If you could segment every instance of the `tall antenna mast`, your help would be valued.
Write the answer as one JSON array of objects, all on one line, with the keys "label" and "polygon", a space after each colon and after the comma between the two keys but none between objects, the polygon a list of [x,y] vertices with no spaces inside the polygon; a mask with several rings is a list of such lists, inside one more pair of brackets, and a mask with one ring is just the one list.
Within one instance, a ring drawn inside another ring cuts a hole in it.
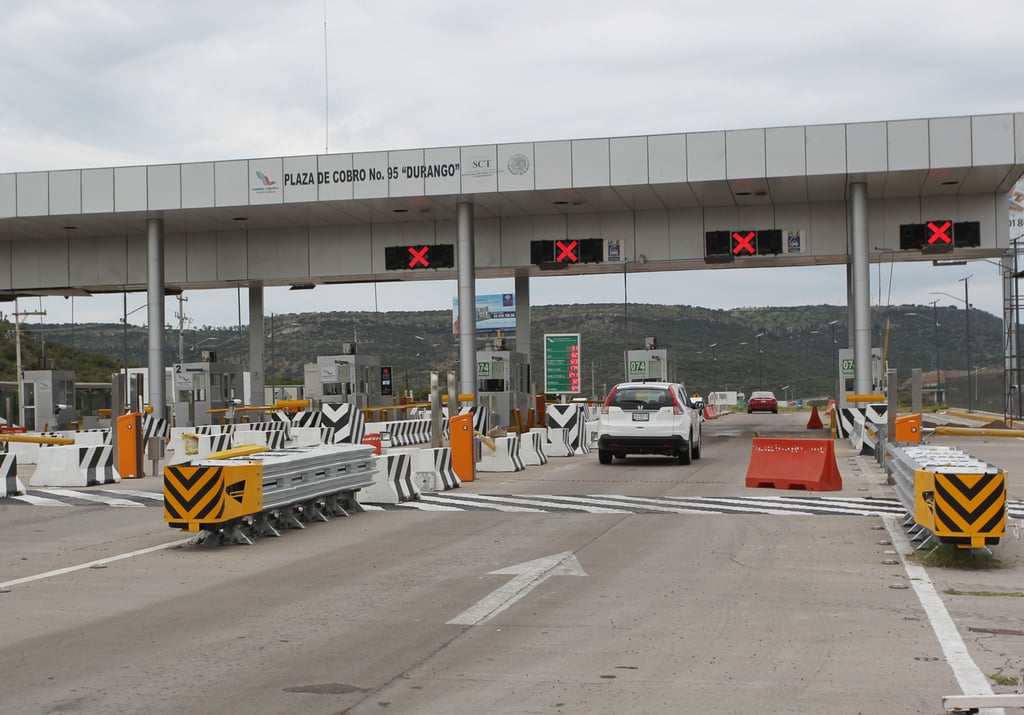
[{"label": "tall antenna mast", "polygon": [[325,100],[324,104],[325,116],[325,154],[329,152],[329,103],[328,80],[328,43],[327,20],[327,0],[324,0],[323,6],[324,28],[324,82]]}]

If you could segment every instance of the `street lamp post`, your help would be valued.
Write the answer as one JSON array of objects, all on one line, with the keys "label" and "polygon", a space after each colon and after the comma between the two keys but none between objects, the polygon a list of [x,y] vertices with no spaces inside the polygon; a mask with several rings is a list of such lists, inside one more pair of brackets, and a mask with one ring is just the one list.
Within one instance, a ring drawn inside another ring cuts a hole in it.
[{"label": "street lamp post", "polygon": [[838,320],[834,320],[827,323],[831,328],[831,336],[833,380],[833,399],[838,400],[839,391],[838,368],[838,360],[836,352],[837,348],[836,327]]},{"label": "street lamp post", "polygon": [[966,352],[968,412],[973,411],[973,394],[971,382],[971,374],[972,370],[971,357],[970,330],[970,308],[968,282],[973,275],[972,274],[960,279],[964,284],[965,322]]},{"label": "street lamp post", "polygon": [[765,334],[763,331],[754,337],[758,338],[757,339],[758,360],[759,386],[763,384],[762,359],[761,339]]},{"label": "street lamp post", "polygon": [[933,336],[935,352],[936,380],[937,394],[937,402],[941,403],[943,400],[940,362],[940,354],[938,332],[939,323],[937,319],[937,305],[938,299],[931,302],[933,309],[933,320],[934,332]]}]

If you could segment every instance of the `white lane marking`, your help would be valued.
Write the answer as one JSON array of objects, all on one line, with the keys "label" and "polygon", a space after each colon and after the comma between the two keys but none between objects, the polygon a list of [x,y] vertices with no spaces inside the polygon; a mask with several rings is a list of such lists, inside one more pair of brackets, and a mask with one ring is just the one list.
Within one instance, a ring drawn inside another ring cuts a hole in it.
[{"label": "white lane marking", "polygon": [[12,580],[0,584],[0,589],[7,588],[17,585],[46,579],[98,566],[102,566],[122,560],[158,551],[188,544],[194,542],[195,536],[190,538],[166,543],[77,565]]},{"label": "white lane marking", "polygon": [[446,497],[440,499],[423,495],[421,500],[428,501],[432,501],[437,500],[433,503],[450,504],[460,504],[468,506],[491,508],[498,511],[507,512],[542,513],[546,513],[543,510],[511,506],[499,504],[492,505],[475,498],[468,498]]},{"label": "white lane marking", "polygon": [[[720,513],[726,507],[722,506],[716,511],[712,507],[715,506],[710,504],[705,508],[690,508],[657,506],[664,503],[651,498],[633,497],[622,495],[609,495],[610,497],[620,500],[622,504],[634,504],[642,506],[645,510],[662,511],[673,513],[708,514]],[[728,512],[749,512],[763,514],[792,515],[812,515],[811,512],[762,508],[729,507]]]},{"label": "white lane marking", "polygon": [[64,497],[80,499],[84,501],[99,503],[113,507],[134,507],[141,508],[145,506],[141,503],[125,499],[109,497],[105,497],[98,494],[70,490],[49,488],[46,493]]},{"label": "white lane marking", "polygon": [[74,506],[69,503],[54,499],[32,495],[24,495],[20,496],[9,497],[10,499],[20,501],[29,504],[39,506],[48,506],[69,507]]},{"label": "white lane marking", "polygon": [[114,495],[123,495],[163,502],[164,496],[162,492],[149,492],[141,490],[123,489],[117,490],[98,490],[103,493]]},{"label": "white lane marking", "polygon": [[489,575],[516,575],[513,579],[452,619],[447,624],[472,626],[484,623],[504,611],[550,577],[558,575],[582,576],[586,574],[571,550],[557,554],[533,560],[490,572]]},{"label": "white lane marking", "polygon": [[411,501],[409,502],[400,502],[397,506],[416,510],[440,512],[461,512],[466,511],[462,508],[451,506],[446,506],[423,501]]},{"label": "white lane marking", "polygon": [[574,497],[567,497],[572,502],[564,503],[557,502],[557,498],[550,495],[514,495],[496,496],[477,494],[473,498],[480,501],[491,503],[512,502],[516,504],[523,504],[568,509],[573,509],[590,513],[621,514],[627,514],[632,513],[626,510],[603,507],[593,507],[585,505],[588,500]]},{"label": "white lane marking", "polygon": [[[903,564],[910,584],[922,605],[947,661],[964,695],[989,695],[993,692],[985,676],[972,659],[957,628],[924,568],[907,560],[906,556],[914,552],[901,528],[898,517],[886,515],[882,518]],[[1002,708],[979,710],[989,715],[1005,715]]]}]

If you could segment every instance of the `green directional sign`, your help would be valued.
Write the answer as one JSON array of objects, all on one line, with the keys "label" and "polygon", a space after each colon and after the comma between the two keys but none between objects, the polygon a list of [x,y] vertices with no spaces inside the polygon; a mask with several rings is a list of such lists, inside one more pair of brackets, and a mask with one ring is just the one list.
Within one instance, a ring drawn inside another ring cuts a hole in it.
[{"label": "green directional sign", "polygon": [[580,333],[575,334],[545,334],[544,343],[545,393],[581,393],[580,366]]}]

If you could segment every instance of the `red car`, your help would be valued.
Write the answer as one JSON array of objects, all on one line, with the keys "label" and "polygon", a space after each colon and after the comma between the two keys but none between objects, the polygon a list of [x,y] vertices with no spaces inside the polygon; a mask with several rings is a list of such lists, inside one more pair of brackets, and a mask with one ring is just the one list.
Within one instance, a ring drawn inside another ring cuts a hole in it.
[{"label": "red car", "polygon": [[748,414],[757,411],[769,411],[773,413],[778,413],[778,401],[772,392],[768,391],[754,391],[749,399],[747,403],[747,410]]}]

